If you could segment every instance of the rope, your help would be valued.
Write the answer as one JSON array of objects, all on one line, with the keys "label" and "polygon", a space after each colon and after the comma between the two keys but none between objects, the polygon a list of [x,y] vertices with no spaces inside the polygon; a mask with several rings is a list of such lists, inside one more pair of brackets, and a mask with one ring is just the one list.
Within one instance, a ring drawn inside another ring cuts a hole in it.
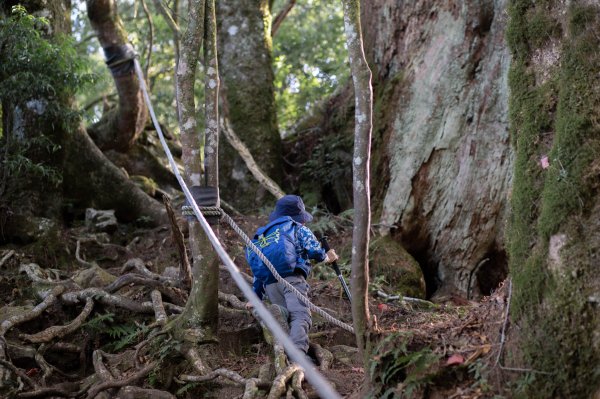
[{"label": "rope", "polygon": [[[352,326],[335,318],[319,307],[315,305],[306,297],[285,279],[279,275],[277,271],[270,261],[228,214],[219,207],[198,207],[204,216],[218,216],[224,219],[239,236],[246,245],[262,260],[278,282],[282,284],[298,297],[300,301],[304,303],[309,309],[322,316],[328,322],[354,334],[354,330]],[[194,216],[193,208],[186,205],[182,207],[182,214],[185,216]]]},{"label": "rope", "polygon": [[202,214],[183,178],[180,173],[164,137],[162,130],[157,120],[145,83],[144,77],[137,57],[134,61],[135,71],[139,80],[143,95],[162,146],[169,161],[170,166],[194,212],[197,219],[216,252],[231,275],[236,284],[249,301],[253,304],[256,311],[277,340],[282,344],[291,358],[303,368],[307,379],[317,390],[321,397],[335,399],[341,399],[340,395],[335,391],[329,383],[314,367],[305,356],[294,344],[252,289],[241,275],[240,271],[225,250],[219,240]]},{"label": "rope", "polygon": [[282,284],[294,293],[308,308],[322,316],[326,321],[354,334],[354,330],[352,326],[337,319],[332,316],[319,307],[315,305],[291,284],[278,274],[275,268],[265,255],[262,252],[241,229],[230,216],[223,212],[223,218],[242,239],[247,246],[252,249],[252,251],[258,255],[261,260],[262,260],[278,282]]}]

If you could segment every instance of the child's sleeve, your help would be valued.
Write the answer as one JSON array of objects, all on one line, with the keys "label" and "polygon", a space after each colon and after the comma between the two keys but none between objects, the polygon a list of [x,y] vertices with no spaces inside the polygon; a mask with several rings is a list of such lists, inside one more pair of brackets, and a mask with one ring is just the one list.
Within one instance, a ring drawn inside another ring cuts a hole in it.
[{"label": "child's sleeve", "polygon": [[325,258],[326,252],[310,229],[305,226],[301,226],[298,231],[298,239],[301,246],[306,253],[309,259],[313,259],[321,263]]}]

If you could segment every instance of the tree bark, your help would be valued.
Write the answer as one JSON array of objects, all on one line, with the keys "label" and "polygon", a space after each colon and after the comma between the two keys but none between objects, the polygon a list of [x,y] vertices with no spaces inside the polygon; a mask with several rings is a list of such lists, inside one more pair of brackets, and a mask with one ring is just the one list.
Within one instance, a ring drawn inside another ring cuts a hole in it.
[{"label": "tree bark", "polygon": [[[201,140],[197,125],[194,92],[194,87],[199,58],[199,54],[205,29],[205,20],[206,4],[205,0],[194,0],[189,3],[189,15],[187,28],[181,39],[180,54],[176,73],[178,109],[183,150],[183,159],[186,182],[189,186],[202,186],[202,166],[200,154]],[[218,285],[213,258],[214,252],[203,231],[198,221],[189,221],[189,242],[193,263],[193,281],[191,294],[183,312],[175,323],[179,335],[186,336],[185,330],[189,328],[199,330],[201,337],[193,336],[200,342],[212,342],[216,338],[218,317]]]},{"label": "tree bark", "polygon": [[369,272],[368,256],[371,213],[370,206],[370,151],[371,143],[373,93],[371,83],[371,72],[366,60],[364,52],[360,15],[360,0],[343,0],[344,12],[344,25],[355,94],[355,135],[353,163],[353,187],[354,221],[352,244],[352,265],[351,286],[353,299],[352,306],[352,313],[357,344],[362,353],[366,370],[369,365],[371,354],[370,336],[371,332],[371,323],[368,305],[368,294]]},{"label": "tree bark", "polygon": [[[14,174],[7,177],[7,189],[2,198],[8,211],[3,223],[3,239],[35,240],[42,237],[60,223],[65,197],[77,206],[92,206],[108,209],[115,209],[121,220],[130,221],[146,215],[157,224],[167,222],[166,214],[160,205],[138,189],[124,174],[107,160],[90,139],[85,130],[71,114],[72,98],[58,81],[49,94],[42,90],[32,95],[22,92],[22,97],[16,96],[7,101],[3,101],[3,122],[2,155],[19,154],[25,149],[24,157],[34,164],[41,165],[45,175],[34,175],[30,173],[24,176]],[[45,34],[50,35],[70,32],[68,2],[28,2],[28,11],[43,14],[50,20],[50,27]],[[30,145],[41,141],[50,143],[55,148],[51,151]],[[50,60],[47,66],[49,76],[62,65],[52,65]],[[1,76],[4,80],[10,76]]]},{"label": "tree bark", "polygon": [[[470,275],[474,292],[488,294],[507,274],[503,224],[508,211],[506,194],[511,184],[513,155],[509,145],[507,98],[508,94],[507,74],[510,58],[504,40],[506,31],[505,0],[472,0],[462,3],[443,3],[433,0],[400,3],[390,0],[369,0],[363,10],[367,56],[377,68],[375,80],[377,102],[374,129],[373,198],[378,207],[380,229],[402,242],[424,269],[429,296],[437,290],[436,298],[455,293],[466,295]],[[475,267],[487,259],[477,272]]]},{"label": "tree bark", "polygon": [[[252,1],[248,0],[225,0],[217,2],[219,60],[222,82],[222,95],[228,109],[228,115],[233,129],[247,146],[257,162],[267,175],[277,182],[281,182],[282,172],[281,141],[277,127],[272,65],[269,0]],[[228,146],[221,146],[220,151],[221,190],[222,197],[240,210],[254,209],[266,199],[267,191],[256,182],[235,150]]]},{"label": "tree bark", "polygon": [[[132,146],[137,138],[144,128],[148,115],[138,80],[132,68],[128,73],[120,74],[112,74],[119,97],[118,107],[105,113],[99,122],[89,128],[89,133],[101,150],[115,149],[120,152],[127,152]],[[115,0],[86,0],[87,10],[91,24],[106,55],[107,50],[129,44],[126,31],[119,17]]]}]

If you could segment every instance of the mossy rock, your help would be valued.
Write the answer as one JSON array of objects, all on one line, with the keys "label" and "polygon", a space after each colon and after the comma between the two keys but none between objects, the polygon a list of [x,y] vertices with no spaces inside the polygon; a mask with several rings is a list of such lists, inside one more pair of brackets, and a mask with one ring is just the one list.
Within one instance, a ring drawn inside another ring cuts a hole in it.
[{"label": "mossy rock", "polygon": [[116,280],[115,276],[107,272],[103,269],[96,265],[91,267],[77,272],[73,277],[73,281],[83,288],[96,287],[104,287],[110,284]]},{"label": "mossy rock", "polygon": [[[424,299],[426,296],[426,289],[424,277],[419,264],[404,248],[401,244],[390,237],[386,236],[372,239],[369,246],[369,270],[371,286],[381,288],[388,294],[399,295]],[[343,270],[349,270],[349,266],[344,266],[344,264],[350,264],[352,246],[350,241],[344,245],[340,247],[339,252],[341,259],[339,263]],[[324,274],[330,272],[326,270],[320,272]]]},{"label": "mossy rock", "polygon": [[134,175],[129,178],[140,188],[140,189],[150,196],[154,197],[158,188],[157,183],[152,179],[145,176],[139,175]]},{"label": "mossy rock", "polygon": [[381,283],[384,289],[394,294],[418,298],[425,298],[426,294],[426,289],[424,277],[419,264],[404,248],[400,243],[388,236],[372,239],[369,250],[370,255],[369,259],[370,277],[374,283]]}]

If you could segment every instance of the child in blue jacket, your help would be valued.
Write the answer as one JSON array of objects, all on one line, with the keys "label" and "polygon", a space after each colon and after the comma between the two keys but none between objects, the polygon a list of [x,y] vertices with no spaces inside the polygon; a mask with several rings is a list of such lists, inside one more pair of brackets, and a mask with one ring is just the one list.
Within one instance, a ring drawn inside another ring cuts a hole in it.
[{"label": "child in blue jacket", "polygon": [[[282,277],[307,298],[309,287],[306,281],[312,268],[311,260],[329,263],[339,259],[333,249],[326,253],[310,229],[303,224],[312,221],[312,215],[306,211],[303,201],[299,196],[287,195],[278,200],[275,207],[269,218],[269,223],[257,230],[254,242],[261,250]],[[271,302],[288,310],[289,316],[290,338],[300,350],[306,353],[309,346],[308,333],[312,323],[310,311],[289,288],[278,282],[262,261],[248,248],[247,253],[247,258],[254,275],[253,290],[261,300],[265,292]],[[249,302],[246,307],[252,308]]]}]

